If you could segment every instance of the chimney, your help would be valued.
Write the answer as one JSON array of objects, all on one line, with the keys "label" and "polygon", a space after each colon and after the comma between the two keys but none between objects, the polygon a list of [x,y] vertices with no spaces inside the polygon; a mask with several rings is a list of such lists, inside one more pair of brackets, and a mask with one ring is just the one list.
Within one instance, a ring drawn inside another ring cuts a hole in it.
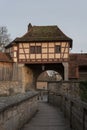
[{"label": "chimney", "polygon": [[32,27],[32,24],[30,22],[28,26],[28,30],[29,32]]}]

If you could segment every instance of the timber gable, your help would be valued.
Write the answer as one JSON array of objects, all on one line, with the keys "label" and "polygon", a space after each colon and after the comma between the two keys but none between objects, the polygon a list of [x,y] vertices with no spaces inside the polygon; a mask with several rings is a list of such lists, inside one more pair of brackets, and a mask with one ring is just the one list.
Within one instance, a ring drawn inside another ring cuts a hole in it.
[{"label": "timber gable", "polygon": [[[72,39],[67,36],[56,26],[32,26],[30,23],[28,27],[28,32],[23,35],[22,37],[18,38],[17,38],[7,46],[6,45],[6,50],[10,49],[10,54],[14,61],[14,62],[25,63],[42,63],[49,63],[53,62],[55,63],[59,62],[68,61],[69,53],[69,48],[72,48]],[[14,51],[11,51],[12,50]]]}]

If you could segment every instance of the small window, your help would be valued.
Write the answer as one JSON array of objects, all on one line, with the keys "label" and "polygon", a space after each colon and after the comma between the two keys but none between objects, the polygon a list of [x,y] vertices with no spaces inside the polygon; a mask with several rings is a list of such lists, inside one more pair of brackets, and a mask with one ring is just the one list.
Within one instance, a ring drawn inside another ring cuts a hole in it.
[{"label": "small window", "polygon": [[55,53],[61,53],[61,46],[60,45],[56,45],[55,48]]},{"label": "small window", "polygon": [[41,53],[41,46],[36,46],[36,53],[39,54]]},{"label": "small window", "polygon": [[41,46],[30,46],[30,53],[33,54],[40,54],[41,52]]},{"label": "small window", "polygon": [[35,54],[35,46],[30,46],[30,52],[31,54]]}]

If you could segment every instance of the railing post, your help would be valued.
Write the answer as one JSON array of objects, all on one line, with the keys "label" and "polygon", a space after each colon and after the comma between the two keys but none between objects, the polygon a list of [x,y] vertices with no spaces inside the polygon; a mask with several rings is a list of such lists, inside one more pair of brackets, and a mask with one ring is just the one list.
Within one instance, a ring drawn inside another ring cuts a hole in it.
[{"label": "railing post", "polygon": [[67,97],[64,96],[63,103],[63,108],[64,116],[66,119],[66,105]]},{"label": "railing post", "polygon": [[47,101],[49,104],[49,95],[50,93],[48,89],[48,97]]},{"label": "railing post", "polygon": [[84,107],[83,110],[83,130],[86,130],[85,122],[86,120],[87,111]]},{"label": "railing post", "polygon": [[54,106],[54,95],[55,93],[53,91],[53,99],[52,100]]},{"label": "railing post", "polygon": [[63,97],[64,96],[60,95],[61,98],[60,103],[60,109],[62,112],[63,102]]},{"label": "railing post", "polygon": [[65,96],[65,100],[63,101],[65,101],[64,106],[64,116],[66,119],[66,104],[67,98]]},{"label": "railing post", "polygon": [[70,128],[72,128],[72,112],[73,102],[71,100],[70,105]]},{"label": "railing post", "polygon": [[85,130],[85,109],[83,109],[83,130]]}]

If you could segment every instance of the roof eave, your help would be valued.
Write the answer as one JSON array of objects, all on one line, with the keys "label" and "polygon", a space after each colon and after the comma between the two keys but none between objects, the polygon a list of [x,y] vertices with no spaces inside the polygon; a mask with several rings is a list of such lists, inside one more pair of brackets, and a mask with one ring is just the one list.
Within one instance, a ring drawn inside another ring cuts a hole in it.
[{"label": "roof eave", "polygon": [[[56,40],[57,39],[53,40],[25,40],[27,39],[23,40],[19,39],[17,40],[15,40],[5,47],[5,48],[9,48],[16,44],[16,43],[20,43],[21,42],[22,43],[27,42],[25,43],[34,42],[69,42],[70,46],[71,49],[72,47],[72,41],[73,43],[72,39],[68,39],[67,41],[67,39],[63,40],[64,39]],[[14,44],[13,45],[13,43],[14,43]]]}]

